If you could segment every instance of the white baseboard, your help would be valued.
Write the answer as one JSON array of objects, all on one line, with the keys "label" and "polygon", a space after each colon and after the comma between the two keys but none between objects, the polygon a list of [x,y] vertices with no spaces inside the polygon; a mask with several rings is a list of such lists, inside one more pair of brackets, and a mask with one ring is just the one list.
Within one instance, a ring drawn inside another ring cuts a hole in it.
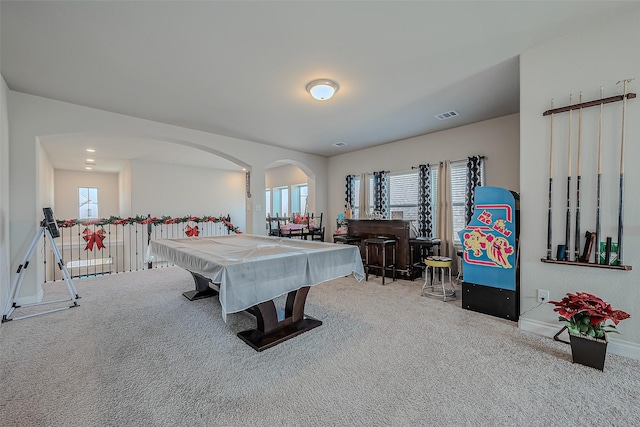
[{"label": "white baseboard", "polygon": [[[524,319],[520,318],[518,323],[520,329],[550,338],[552,338],[562,327],[560,323],[547,323],[529,319]],[[607,347],[608,352],[638,360],[640,360],[640,344],[630,342],[615,338],[613,338],[609,335],[609,343]],[[568,339],[566,336],[562,339]]]}]

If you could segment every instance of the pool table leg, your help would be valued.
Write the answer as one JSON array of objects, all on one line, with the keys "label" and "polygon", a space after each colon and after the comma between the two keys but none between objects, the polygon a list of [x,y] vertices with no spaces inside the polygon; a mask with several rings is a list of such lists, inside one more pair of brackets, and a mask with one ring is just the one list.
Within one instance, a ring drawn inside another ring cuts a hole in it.
[{"label": "pool table leg", "polygon": [[257,305],[247,310],[256,317],[257,324],[255,329],[243,331],[237,334],[242,340],[257,351],[261,351],[271,347],[305,332],[322,325],[322,321],[304,315],[304,308],[306,300],[310,287],[306,286],[294,291],[289,292],[286,302],[284,313],[279,313],[274,304],[273,300],[267,301]]},{"label": "pool table leg", "polygon": [[[216,289],[216,284],[212,283],[209,279],[199,274],[192,272],[190,272],[194,279],[196,289],[191,291],[183,292],[184,296],[191,301],[199,299],[217,296],[220,288]],[[211,284],[214,287],[210,287]]]}]

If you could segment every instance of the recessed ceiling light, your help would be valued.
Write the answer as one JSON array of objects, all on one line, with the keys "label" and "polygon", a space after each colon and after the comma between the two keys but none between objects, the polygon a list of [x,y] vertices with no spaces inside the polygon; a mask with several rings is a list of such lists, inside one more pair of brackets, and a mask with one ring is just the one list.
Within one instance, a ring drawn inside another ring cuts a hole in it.
[{"label": "recessed ceiling light", "polygon": [[89,158],[85,159],[86,162],[93,162],[96,160]]},{"label": "recessed ceiling light", "polygon": [[334,145],[332,146],[339,147],[343,147],[347,145],[347,143],[343,142],[337,142],[331,145]]},{"label": "recessed ceiling light", "polygon": [[95,153],[96,151],[95,149],[89,148],[85,150],[88,152]]},{"label": "recessed ceiling light", "polygon": [[315,99],[324,101],[329,99],[339,90],[339,85],[335,82],[331,80],[327,79],[319,79],[311,82],[307,85],[306,89],[311,95]]},{"label": "recessed ceiling light", "polygon": [[92,167],[86,166],[85,169],[88,170],[92,170]]}]

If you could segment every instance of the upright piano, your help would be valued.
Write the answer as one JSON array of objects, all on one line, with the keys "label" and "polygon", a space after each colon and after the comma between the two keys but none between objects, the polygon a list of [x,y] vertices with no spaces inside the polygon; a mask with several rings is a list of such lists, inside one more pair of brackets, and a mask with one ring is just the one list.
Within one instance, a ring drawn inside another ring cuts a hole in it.
[{"label": "upright piano", "polygon": [[[363,243],[360,245],[361,255],[364,260],[365,257],[364,239],[382,236],[396,238],[396,263],[397,277],[407,280],[412,280],[421,276],[422,270],[413,266],[409,241],[411,237],[411,221],[394,219],[388,220],[360,219],[347,219],[348,235],[361,238]],[[391,251],[387,251],[387,264],[392,264],[392,256]],[[370,260],[376,256],[375,251],[370,248]],[[390,278],[391,272],[387,272]]]}]

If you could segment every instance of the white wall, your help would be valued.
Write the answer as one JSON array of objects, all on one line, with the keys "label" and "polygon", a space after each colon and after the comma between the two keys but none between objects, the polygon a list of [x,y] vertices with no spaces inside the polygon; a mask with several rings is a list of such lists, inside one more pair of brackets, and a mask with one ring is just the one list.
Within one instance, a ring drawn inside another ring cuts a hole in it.
[{"label": "white wall", "polygon": [[[49,159],[47,154],[39,143],[37,148],[38,154],[38,159],[39,169],[38,173],[39,179],[39,204],[41,208],[54,206],[54,199],[55,177],[54,169]],[[41,214],[42,210],[40,210]]]},{"label": "white wall", "polygon": [[57,218],[62,219],[75,219],[79,217],[79,212],[78,187],[91,187],[98,188],[98,195],[99,209],[98,216],[101,218],[107,218],[111,216],[118,216],[120,211],[119,206],[119,175],[115,173],[87,172],[82,171],[60,170],[54,170],[54,193],[55,197],[54,210]]},{"label": "white wall", "polygon": [[183,216],[190,215],[199,216],[210,215],[217,216],[231,214],[232,224],[241,226],[245,223],[246,215],[244,207],[245,195],[245,172],[238,172],[150,162],[137,160],[132,160],[131,165],[131,190],[132,210],[131,215],[150,215],[159,217],[163,215],[176,216]]},{"label": "white wall", "polygon": [[131,164],[129,160],[123,167],[118,175],[119,195],[119,216],[124,218],[127,217],[132,216],[131,205]]},{"label": "white wall", "polygon": [[325,214],[327,226],[332,234],[335,228],[335,220],[338,214],[344,211],[345,185],[345,175],[386,170],[393,172],[410,171],[412,166],[437,163],[442,160],[460,160],[472,155],[485,155],[486,185],[506,188],[515,191],[519,191],[519,115],[515,114],[439,132],[420,136],[329,158],[329,215]]},{"label": "white wall", "polygon": [[297,185],[307,183],[307,175],[298,167],[291,165],[285,165],[274,168],[268,169],[265,175],[265,188],[271,188],[284,186]]},{"label": "white wall", "polygon": [[[10,123],[9,142],[10,177],[9,181],[10,199],[10,249],[12,262],[19,262],[18,258],[25,252],[42,214],[37,199],[39,188],[36,144],[39,137],[73,135],[146,138],[177,143],[219,155],[246,167],[252,172],[251,192],[262,196],[246,199],[246,224],[237,224],[244,232],[264,234],[264,179],[267,167],[277,161],[303,165],[308,175],[312,175],[316,181],[315,196],[316,207],[320,210],[326,210],[327,200],[326,178],[327,158],[252,142],[140,119],[25,94],[9,90],[8,102]],[[33,271],[28,271],[25,275],[24,293],[36,295],[37,291],[37,279]],[[232,211],[232,207],[219,207],[223,212]]]},{"label": "white wall", "polygon": [[0,74],[0,309],[4,315],[4,310],[9,293],[10,283],[10,249],[9,226],[10,205],[9,188],[9,136],[8,101],[8,89],[3,77]]},{"label": "white wall", "polygon": [[[599,296],[616,308],[629,312],[632,318],[619,324],[620,336],[610,337],[610,351],[640,358],[640,253],[640,198],[637,189],[640,173],[635,161],[640,157],[640,101],[632,98],[627,105],[625,176],[626,188],[624,218],[624,264],[633,266],[632,272],[541,263],[540,259],[546,257],[547,241],[548,181],[550,133],[550,118],[541,116],[550,106],[550,100],[555,98],[555,108],[569,104],[569,94],[573,92],[576,103],[579,92],[583,91],[583,102],[600,98],[600,86],[604,86],[605,97],[623,93],[621,85],[614,85],[618,80],[638,76],[640,72],[640,57],[637,53],[637,42],[640,38],[640,5],[629,2],[624,13],[614,19],[577,31],[573,34],[527,51],[521,55],[521,153],[520,172],[522,224],[521,273],[521,312],[536,306],[536,289],[549,289],[551,300],[558,300],[568,292],[585,291]],[[617,241],[617,222],[622,102],[604,106],[602,176],[602,237],[611,236]],[[587,230],[595,231],[599,107],[584,109],[581,150],[582,169],[581,198],[581,235]],[[553,161],[554,180],[552,204],[553,259],[558,244],[564,243],[566,204],[566,178],[568,174],[568,112],[554,116]],[[551,306],[544,305],[525,314],[519,322],[522,328],[552,336],[561,326]],[[578,112],[573,113],[572,174],[576,177]],[[572,228],[575,221],[575,178],[572,190]],[[639,92],[640,84],[637,79],[629,85],[630,92]]]}]

